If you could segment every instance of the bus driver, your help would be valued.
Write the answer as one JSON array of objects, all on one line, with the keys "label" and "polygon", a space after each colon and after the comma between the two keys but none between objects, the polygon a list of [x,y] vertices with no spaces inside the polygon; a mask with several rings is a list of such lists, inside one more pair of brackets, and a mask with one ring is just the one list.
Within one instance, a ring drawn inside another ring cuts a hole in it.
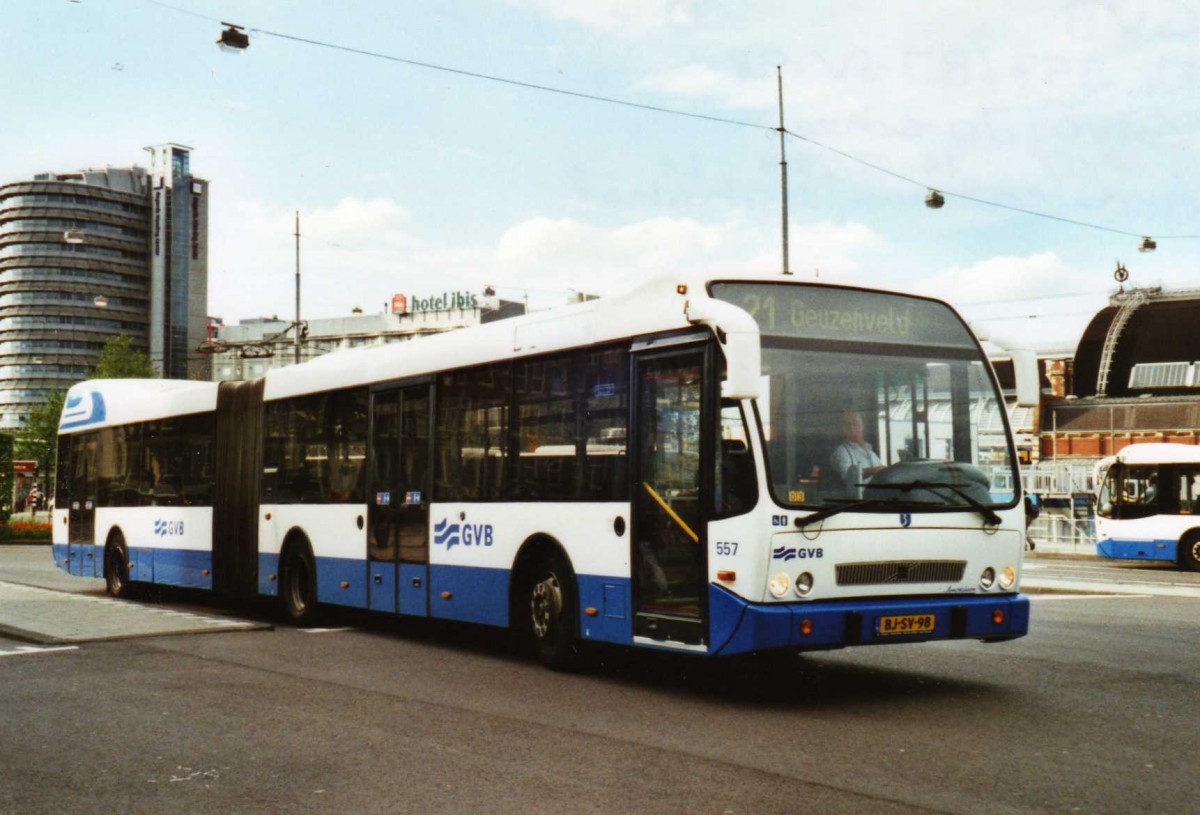
[{"label": "bus driver", "polygon": [[854,410],[847,410],[842,413],[843,441],[834,449],[830,460],[831,468],[840,481],[843,497],[857,499],[862,497],[862,482],[882,469],[882,463],[879,457],[864,439],[863,422],[861,414]]}]

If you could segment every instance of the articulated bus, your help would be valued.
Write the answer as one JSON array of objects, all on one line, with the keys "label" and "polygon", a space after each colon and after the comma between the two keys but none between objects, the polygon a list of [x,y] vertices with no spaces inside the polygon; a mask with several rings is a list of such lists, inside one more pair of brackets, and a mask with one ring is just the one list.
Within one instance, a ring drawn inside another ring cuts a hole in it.
[{"label": "articulated bus", "polygon": [[1139,443],[1126,446],[1114,456],[1102,459],[1096,466],[1097,553],[1108,558],[1168,561],[1192,570],[1200,570],[1200,447],[1174,443]]},{"label": "articulated bus", "polygon": [[[569,666],[584,642],[603,642],[709,656],[949,639],[1009,640],[1027,632],[1029,603],[1019,592],[1025,521],[1020,492],[993,484],[1020,484],[1001,391],[976,338],[952,308],[934,299],[758,276],[655,278],[631,293],[387,346],[334,353],[245,382],[88,381],[71,388],[62,414],[53,549],[57,563],[73,574],[103,576],[115,596],[139,582],[195,587],[236,597],[277,596],[289,617],[303,624],[323,604],[511,628],[550,666]],[[1005,444],[980,445],[980,426],[1005,427]]]}]

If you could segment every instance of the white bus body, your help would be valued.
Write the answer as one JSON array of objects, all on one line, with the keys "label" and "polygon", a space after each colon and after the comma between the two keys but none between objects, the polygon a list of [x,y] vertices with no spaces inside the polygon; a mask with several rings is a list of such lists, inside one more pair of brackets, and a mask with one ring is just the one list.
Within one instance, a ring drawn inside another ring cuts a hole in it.
[{"label": "white bus body", "polygon": [[[548,663],[560,664],[582,639],[714,655],[949,638],[1013,639],[1028,630],[1028,601],[1018,593],[1024,532],[1022,496],[991,489],[991,482],[1016,483],[1013,446],[981,455],[976,421],[1001,400],[993,374],[974,337],[947,305],[929,299],[731,274],[714,281],[694,276],[662,276],[625,295],[388,346],[334,353],[245,384],[91,380],[73,387],[63,415],[54,553],[72,573],[103,574],[118,592],[130,581],[164,582],[244,595],[280,595],[290,614],[303,619],[317,602],[525,629]],[[829,457],[839,442],[839,415],[865,415],[866,439],[885,468],[852,484],[835,484]],[[150,485],[177,468],[185,476],[160,499]]]}]

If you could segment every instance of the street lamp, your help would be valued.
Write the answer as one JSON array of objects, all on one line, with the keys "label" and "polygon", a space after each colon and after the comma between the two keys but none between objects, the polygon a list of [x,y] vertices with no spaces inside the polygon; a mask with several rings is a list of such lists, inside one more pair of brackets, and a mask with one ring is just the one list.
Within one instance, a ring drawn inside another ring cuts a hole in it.
[{"label": "street lamp", "polygon": [[219,48],[227,53],[238,54],[248,48],[249,43],[249,39],[248,35],[244,33],[244,27],[225,22],[221,22],[222,25],[229,26],[221,34],[219,38],[216,42]]}]

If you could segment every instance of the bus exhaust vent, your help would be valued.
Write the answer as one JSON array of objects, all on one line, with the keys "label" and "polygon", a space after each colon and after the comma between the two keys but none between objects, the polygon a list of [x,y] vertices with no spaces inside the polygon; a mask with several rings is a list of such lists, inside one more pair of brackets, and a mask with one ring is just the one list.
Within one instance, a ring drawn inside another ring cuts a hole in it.
[{"label": "bus exhaust vent", "polygon": [[836,565],[836,578],[838,586],[852,586],[921,583],[935,583],[958,582],[962,580],[966,565],[966,561],[895,561],[889,562],[842,564]]}]

